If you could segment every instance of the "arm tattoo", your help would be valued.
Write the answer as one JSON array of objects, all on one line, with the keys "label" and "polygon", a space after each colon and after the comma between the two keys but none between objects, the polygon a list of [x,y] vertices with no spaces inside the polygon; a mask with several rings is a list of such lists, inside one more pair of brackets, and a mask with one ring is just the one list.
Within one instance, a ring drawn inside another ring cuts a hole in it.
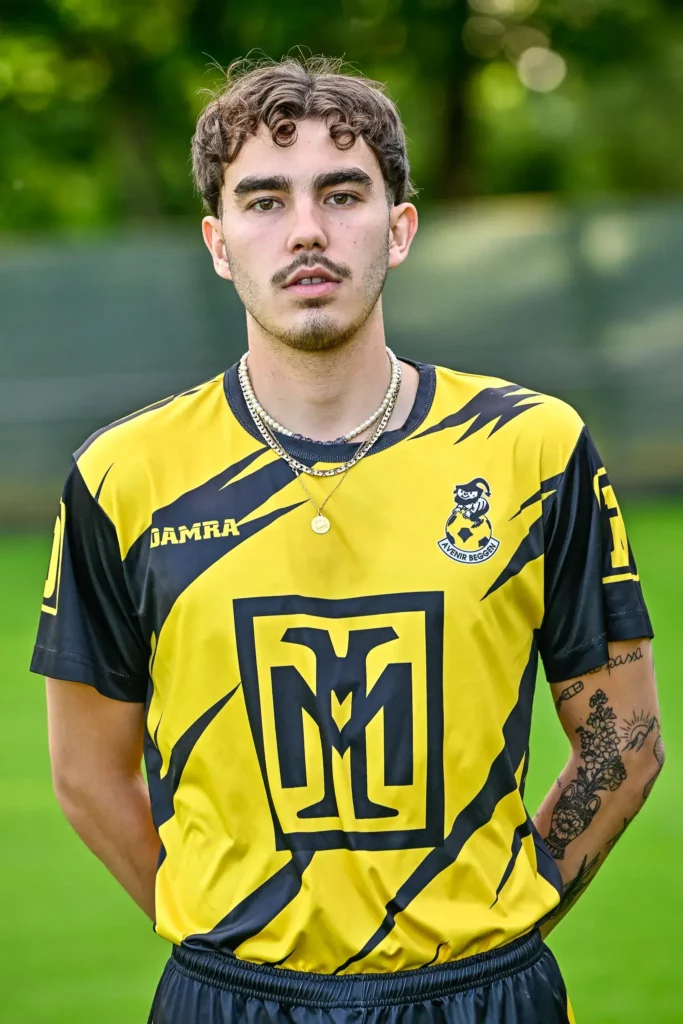
[{"label": "arm tattoo", "polygon": [[581,680],[577,680],[562,691],[556,703],[557,710],[559,710],[561,704],[582,692],[584,688],[584,684]]},{"label": "arm tattoo", "polygon": [[610,658],[607,663],[589,671],[587,674],[594,674],[601,671],[606,668],[609,673],[614,669],[641,660],[644,656],[641,648],[639,647],[634,650],[624,655],[618,655],[614,658]]},{"label": "arm tattoo", "polygon": [[642,711],[637,715],[634,711],[631,719],[623,719],[621,735],[624,742],[624,751],[637,751],[641,749],[649,735],[660,727],[658,721],[654,715]]},{"label": "arm tattoo", "polygon": [[587,719],[587,727],[579,726],[576,731],[580,738],[582,766],[578,768],[577,777],[566,786],[553,809],[549,832],[545,840],[547,846],[554,859],[562,860],[567,846],[587,829],[601,805],[600,791],[616,791],[628,776],[619,752],[619,740],[614,724],[616,716],[612,708],[607,706],[607,695],[599,688],[589,701],[592,710]]},{"label": "arm tattoo", "polygon": [[550,914],[546,920],[551,920],[562,916],[578,898],[588,885],[597,871],[600,854],[598,854],[587,864],[588,857],[584,856],[576,876],[564,886],[563,894],[558,905]]},{"label": "arm tattoo", "polygon": [[654,755],[658,764],[658,768],[651,779],[646,784],[643,791],[643,799],[646,801],[650,794],[658,776],[662,769],[665,757],[663,744],[660,733],[655,741],[654,748]]},{"label": "arm tattoo", "polygon": [[626,830],[632,819],[624,818],[623,825],[619,831],[612,837],[608,840],[606,844],[606,848],[607,852],[611,851]]},{"label": "arm tattoo", "polygon": [[660,769],[658,769],[650,780],[646,784],[643,790],[643,799],[644,801],[648,799],[654,785],[660,772]]}]

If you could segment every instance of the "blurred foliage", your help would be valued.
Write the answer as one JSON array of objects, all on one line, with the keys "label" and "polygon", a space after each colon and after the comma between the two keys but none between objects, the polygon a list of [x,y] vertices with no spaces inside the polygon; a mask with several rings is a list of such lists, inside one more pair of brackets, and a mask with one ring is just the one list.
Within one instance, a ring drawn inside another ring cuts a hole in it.
[{"label": "blurred foliage", "polygon": [[313,52],[344,56],[366,74],[386,82],[399,105],[408,130],[413,171],[424,201],[493,193],[547,191],[577,194],[680,191],[683,186],[683,162],[678,154],[683,131],[683,4],[678,0],[330,0],[325,4],[303,4],[295,0],[252,0],[247,4],[208,0],[3,0],[0,28],[0,229],[78,228],[186,214],[199,208],[190,183],[188,149],[194,121],[206,98],[201,92],[220,83],[220,67],[256,48],[275,58],[299,45]]}]

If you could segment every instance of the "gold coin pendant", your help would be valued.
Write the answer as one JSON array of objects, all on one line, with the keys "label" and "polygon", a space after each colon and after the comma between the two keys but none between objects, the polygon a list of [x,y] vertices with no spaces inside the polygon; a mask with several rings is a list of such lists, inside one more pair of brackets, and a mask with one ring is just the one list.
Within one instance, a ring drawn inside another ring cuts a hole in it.
[{"label": "gold coin pendant", "polygon": [[319,514],[313,518],[311,522],[311,527],[314,532],[318,534],[323,534],[328,532],[331,525],[329,520],[323,514]]}]

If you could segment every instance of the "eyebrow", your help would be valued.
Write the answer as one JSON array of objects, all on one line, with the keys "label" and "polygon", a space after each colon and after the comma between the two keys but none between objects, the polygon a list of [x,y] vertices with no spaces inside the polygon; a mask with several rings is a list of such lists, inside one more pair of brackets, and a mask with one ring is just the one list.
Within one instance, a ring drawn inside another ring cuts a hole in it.
[{"label": "eyebrow", "polygon": [[354,183],[365,187],[368,191],[372,191],[373,185],[371,177],[359,167],[348,167],[319,174],[314,177],[313,181],[314,189],[317,191],[327,188],[348,183]]},{"label": "eyebrow", "polygon": [[[372,178],[359,167],[347,167],[320,173],[313,178],[313,187],[315,191],[348,183],[354,183],[362,186],[371,192],[373,188]],[[270,175],[266,176],[252,175],[241,179],[234,188],[233,193],[237,198],[258,191],[274,191],[291,193],[293,189],[293,183],[290,177],[283,175]]]},{"label": "eyebrow", "polygon": [[247,194],[258,191],[271,191],[292,192],[292,179],[283,175],[272,175],[266,176],[252,175],[241,179],[236,185],[233,191],[234,195],[238,197]]}]

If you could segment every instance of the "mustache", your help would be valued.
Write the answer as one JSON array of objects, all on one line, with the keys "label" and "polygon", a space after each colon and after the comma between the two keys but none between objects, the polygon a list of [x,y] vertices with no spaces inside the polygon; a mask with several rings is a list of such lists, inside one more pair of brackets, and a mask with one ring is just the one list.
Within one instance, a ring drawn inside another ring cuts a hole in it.
[{"label": "mustache", "polygon": [[350,279],[352,275],[351,269],[347,266],[343,264],[338,264],[333,262],[323,255],[311,255],[305,254],[295,260],[288,266],[276,272],[271,279],[271,284],[276,287],[283,285],[292,274],[296,272],[299,268],[319,266],[328,270],[333,274],[341,279]]}]

